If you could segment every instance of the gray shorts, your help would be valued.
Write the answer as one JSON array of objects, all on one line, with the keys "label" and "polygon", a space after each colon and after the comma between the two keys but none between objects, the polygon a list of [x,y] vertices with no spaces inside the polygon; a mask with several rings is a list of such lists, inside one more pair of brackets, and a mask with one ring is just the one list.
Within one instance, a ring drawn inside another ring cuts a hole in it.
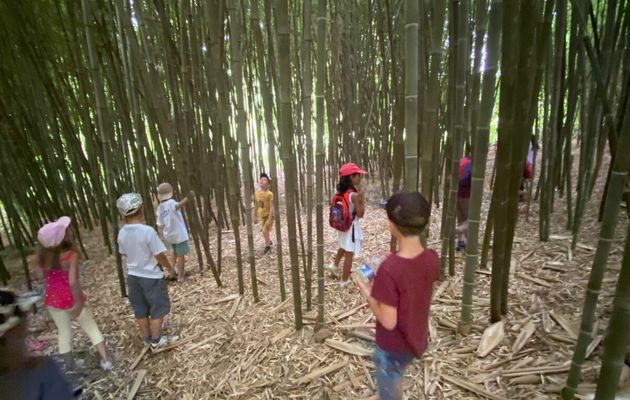
[{"label": "gray shorts", "polygon": [[128,282],[128,297],[136,318],[146,318],[150,317],[154,319],[158,319],[162,318],[170,312],[170,301],[168,293],[166,281],[162,278],[158,279],[145,278],[132,275],[128,275],[127,284]]}]

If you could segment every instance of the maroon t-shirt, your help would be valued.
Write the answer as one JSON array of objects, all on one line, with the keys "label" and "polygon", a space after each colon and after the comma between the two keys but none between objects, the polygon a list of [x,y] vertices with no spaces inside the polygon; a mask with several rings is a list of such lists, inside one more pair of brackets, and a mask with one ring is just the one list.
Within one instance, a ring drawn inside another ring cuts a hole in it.
[{"label": "maroon t-shirt", "polygon": [[428,320],[433,284],[439,277],[439,259],[437,253],[432,249],[425,249],[421,254],[411,260],[392,254],[385,259],[380,266],[374,281],[371,296],[379,302],[397,308],[397,326],[390,332],[377,321],[376,326],[376,344],[385,351],[397,354],[403,353],[412,354],[419,358],[427,348]]}]

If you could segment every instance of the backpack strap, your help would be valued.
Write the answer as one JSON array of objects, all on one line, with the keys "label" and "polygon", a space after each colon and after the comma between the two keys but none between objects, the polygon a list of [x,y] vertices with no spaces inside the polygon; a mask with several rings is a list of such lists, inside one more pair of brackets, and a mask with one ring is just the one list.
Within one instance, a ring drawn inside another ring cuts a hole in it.
[{"label": "backpack strap", "polygon": [[[342,197],[346,198],[347,204],[348,202],[348,208],[350,208],[351,200],[350,195],[353,193],[357,193],[357,191],[355,189],[351,188],[345,191]],[[354,220],[356,216],[356,206],[355,209],[352,213],[352,219]]]}]

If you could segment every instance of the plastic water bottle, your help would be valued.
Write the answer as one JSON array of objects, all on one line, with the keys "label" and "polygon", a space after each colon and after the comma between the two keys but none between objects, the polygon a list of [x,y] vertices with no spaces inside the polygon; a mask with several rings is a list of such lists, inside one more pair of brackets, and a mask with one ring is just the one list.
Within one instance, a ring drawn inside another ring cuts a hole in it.
[{"label": "plastic water bottle", "polygon": [[369,262],[359,262],[355,263],[354,268],[355,271],[363,281],[367,282],[374,279],[380,265],[385,258],[381,256],[375,256],[370,258]]}]

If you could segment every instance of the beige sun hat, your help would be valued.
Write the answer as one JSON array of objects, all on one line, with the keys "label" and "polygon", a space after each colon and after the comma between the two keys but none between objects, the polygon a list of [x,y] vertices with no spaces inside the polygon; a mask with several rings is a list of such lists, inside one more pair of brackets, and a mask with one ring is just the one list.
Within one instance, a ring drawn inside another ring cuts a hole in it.
[{"label": "beige sun hat", "polygon": [[168,200],[172,198],[173,196],[173,189],[172,185],[166,182],[163,182],[158,186],[157,191],[158,200],[161,201]]}]

